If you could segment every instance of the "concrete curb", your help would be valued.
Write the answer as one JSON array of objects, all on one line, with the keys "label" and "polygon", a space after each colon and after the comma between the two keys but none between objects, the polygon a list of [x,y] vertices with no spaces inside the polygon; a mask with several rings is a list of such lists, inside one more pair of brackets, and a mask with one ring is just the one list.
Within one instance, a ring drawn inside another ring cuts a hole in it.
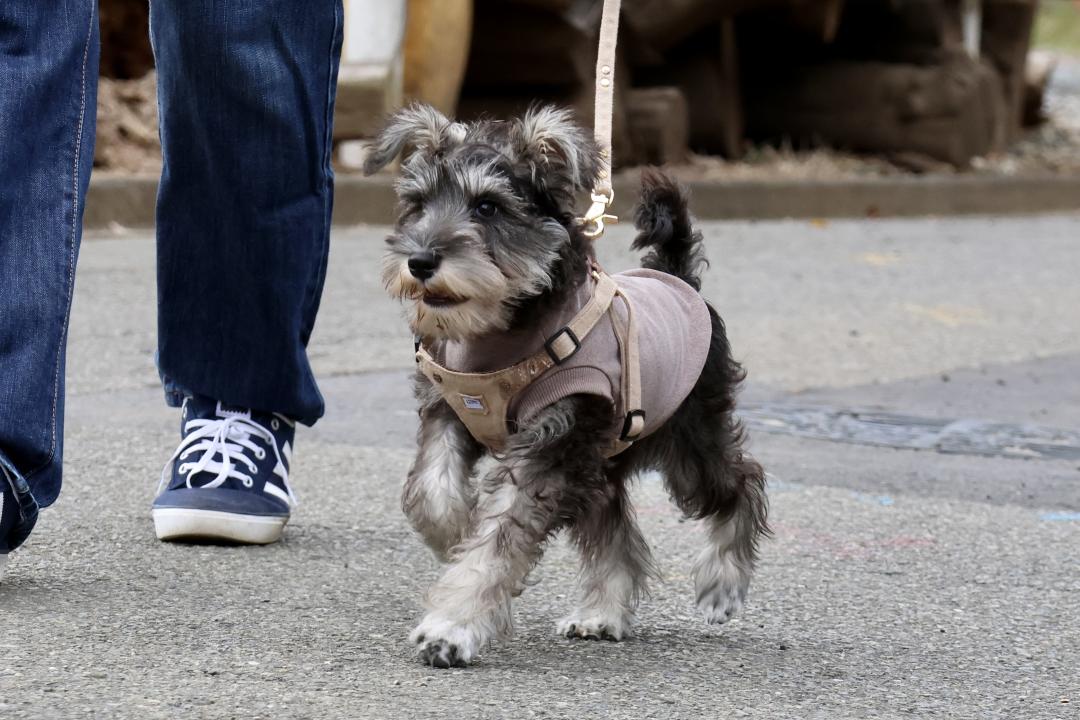
[{"label": "concrete curb", "polygon": [[[1080,176],[997,177],[996,176],[950,176],[892,177],[823,181],[744,181],[700,180],[686,182],[692,193],[694,213],[702,219],[766,220],[788,218],[906,217],[968,215],[1012,215],[1080,211]],[[128,227],[152,227],[157,187],[157,176],[106,176],[92,178],[86,204],[85,228],[102,230],[115,224]],[[391,177],[339,176],[336,181],[334,221],[335,225],[386,224],[393,222],[395,201]],[[627,218],[637,194],[637,177],[626,175],[616,179],[616,212]]]}]

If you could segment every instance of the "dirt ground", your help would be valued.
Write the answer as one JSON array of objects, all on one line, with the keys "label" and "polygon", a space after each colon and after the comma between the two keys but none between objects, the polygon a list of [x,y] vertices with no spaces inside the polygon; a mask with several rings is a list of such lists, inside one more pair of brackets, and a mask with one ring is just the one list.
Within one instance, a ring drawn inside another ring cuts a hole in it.
[{"label": "dirt ground", "polygon": [[764,146],[751,147],[742,160],[733,162],[714,157],[696,157],[687,165],[679,169],[679,174],[688,179],[765,180],[774,178],[795,179],[845,179],[855,177],[921,173],[954,174],[960,172],[1011,176],[1029,174],[1080,174],[1080,54],[1074,55],[1055,53],[1056,65],[1044,102],[1045,123],[1030,130],[1005,152],[975,159],[970,168],[961,169],[917,157],[892,157],[857,155],[832,149],[802,151]]},{"label": "dirt ground", "polygon": [[98,97],[97,132],[94,161],[95,170],[115,171],[119,173],[155,173],[161,170],[161,151],[158,132],[158,116],[156,98],[156,74],[151,72],[140,79],[125,80],[102,77],[99,82]]},{"label": "dirt ground", "polygon": [[[920,173],[944,173],[967,172],[1008,175],[1031,174],[1080,174],[1080,55],[1057,55],[1058,63],[1046,96],[1045,108],[1048,120],[1003,153],[975,160],[971,167],[960,171],[948,165],[926,161],[922,158],[861,156],[830,149],[796,151],[789,148],[751,147],[742,161],[730,162],[714,157],[697,156],[675,171],[685,179],[766,180],[775,178],[812,180]],[[156,82],[154,73],[137,80],[101,79],[99,88],[97,148],[95,154],[95,168],[100,171],[123,173],[157,173],[161,166],[157,127]],[[355,168],[340,166],[339,173],[355,172]]]}]

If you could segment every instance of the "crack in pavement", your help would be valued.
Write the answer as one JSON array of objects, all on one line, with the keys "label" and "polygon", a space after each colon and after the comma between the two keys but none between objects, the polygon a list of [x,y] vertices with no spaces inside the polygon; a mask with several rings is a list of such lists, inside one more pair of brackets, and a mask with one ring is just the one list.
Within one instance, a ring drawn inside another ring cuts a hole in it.
[{"label": "crack in pavement", "polygon": [[749,430],[855,444],[933,451],[944,453],[1025,459],[1080,460],[1080,431],[1045,427],[1032,424],[1014,424],[972,419],[941,419],[878,411],[771,402],[767,403],[743,403],[737,412]]}]

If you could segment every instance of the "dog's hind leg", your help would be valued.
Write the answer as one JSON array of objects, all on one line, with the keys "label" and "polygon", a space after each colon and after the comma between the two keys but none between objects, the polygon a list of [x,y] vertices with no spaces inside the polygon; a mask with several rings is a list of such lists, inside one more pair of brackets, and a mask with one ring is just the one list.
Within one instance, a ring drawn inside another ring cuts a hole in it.
[{"label": "dog's hind leg", "polygon": [[724,624],[742,609],[757,560],[758,539],[769,532],[766,524],[767,502],[764,490],[764,473],[759,465],[735,447],[724,448],[706,442],[694,450],[685,447],[669,455],[662,471],[673,498],[688,516],[702,519],[707,539],[692,568],[697,606],[708,623]]},{"label": "dog's hind leg", "polygon": [[713,313],[713,340],[704,370],[690,395],[672,418],[657,433],[634,446],[644,463],[661,471],[673,500],[688,517],[703,520],[707,537],[705,546],[696,560],[693,572],[698,607],[708,623],[724,623],[741,610],[755,566],[759,540],[768,533],[764,469],[743,449],[745,432],[733,413],[735,390],[743,375],[740,366],[731,359],[721,320]]},{"label": "dog's hind leg", "polygon": [[697,607],[709,624],[723,624],[740,612],[745,602],[756,561],[755,545],[758,532],[749,513],[740,508],[727,517],[715,515],[705,519],[706,544],[696,560],[693,570]]},{"label": "dog's hind leg", "polygon": [[583,508],[572,529],[573,537],[581,554],[580,597],[577,608],[557,625],[557,633],[568,638],[618,641],[631,636],[637,603],[647,590],[647,579],[657,577],[650,550],[638,527],[621,474],[618,478],[608,477],[608,500],[598,508]]},{"label": "dog's hind leg", "polygon": [[596,476],[602,472],[603,456],[599,448],[610,433],[610,403],[587,396],[573,396],[550,406],[509,438],[507,449],[499,456],[499,464],[483,477],[470,536],[455,550],[453,562],[427,595],[428,613],[410,636],[423,662],[441,668],[469,664],[494,637],[508,635],[512,628],[511,599],[522,591],[528,574],[541,555],[545,540],[563,521],[562,507],[568,487],[579,478]]},{"label": "dog's hind leg", "polygon": [[426,387],[427,379],[420,376],[416,394],[421,397],[420,426],[417,434],[418,452],[407,477],[402,496],[402,508],[410,522],[434,553],[443,561],[448,561],[450,550],[460,542],[467,533],[470,517],[476,502],[476,491],[473,485],[473,472],[482,450],[448,405]]}]

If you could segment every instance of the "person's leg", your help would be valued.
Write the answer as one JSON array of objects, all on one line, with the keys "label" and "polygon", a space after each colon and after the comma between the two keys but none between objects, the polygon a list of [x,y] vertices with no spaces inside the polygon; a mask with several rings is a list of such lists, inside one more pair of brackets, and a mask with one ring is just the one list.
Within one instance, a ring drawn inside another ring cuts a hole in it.
[{"label": "person's leg", "polygon": [[326,268],[333,187],[330,159],[333,106],[342,31],[341,0],[264,0],[253,4],[220,0],[154,0],[150,27],[157,61],[164,165],[157,207],[159,326],[158,365],[177,406],[185,393],[196,393],[235,405],[277,412],[310,424],[323,413],[323,403],[307,359],[306,346],[315,321]]},{"label": "person's leg", "polygon": [[[333,189],[331,165],[332,117],[344,17],[340,0],[266,0],[255,4],[216,0],[154,0],[151,16],[151,34],[157,62],[164,165],[157,207],[159,319],[158,363],[170,405],[185,403],[184,439],[174,458],[171,480],[153,507],[157,532],[164,539],[197,536],[252,542],[268,542],[277,538],[292,506],[286,475],[293,431],[286,419],[312,424],[323,414],[323,403],[305,351],[315,320],[326,270]],[[226,440],[239,437],[253,444],[246,450],[228,449]]]},{"label": "person's leg", "polygon": [[95,0],[58,0],[54,2],[0,2],[0,557],[21,543],[32,528],[38,507],[50,505],[60,492],[63,442],[64,383],[67,329],[81,230],[84,198],[92,166],[98,68],[98,21]]}]

